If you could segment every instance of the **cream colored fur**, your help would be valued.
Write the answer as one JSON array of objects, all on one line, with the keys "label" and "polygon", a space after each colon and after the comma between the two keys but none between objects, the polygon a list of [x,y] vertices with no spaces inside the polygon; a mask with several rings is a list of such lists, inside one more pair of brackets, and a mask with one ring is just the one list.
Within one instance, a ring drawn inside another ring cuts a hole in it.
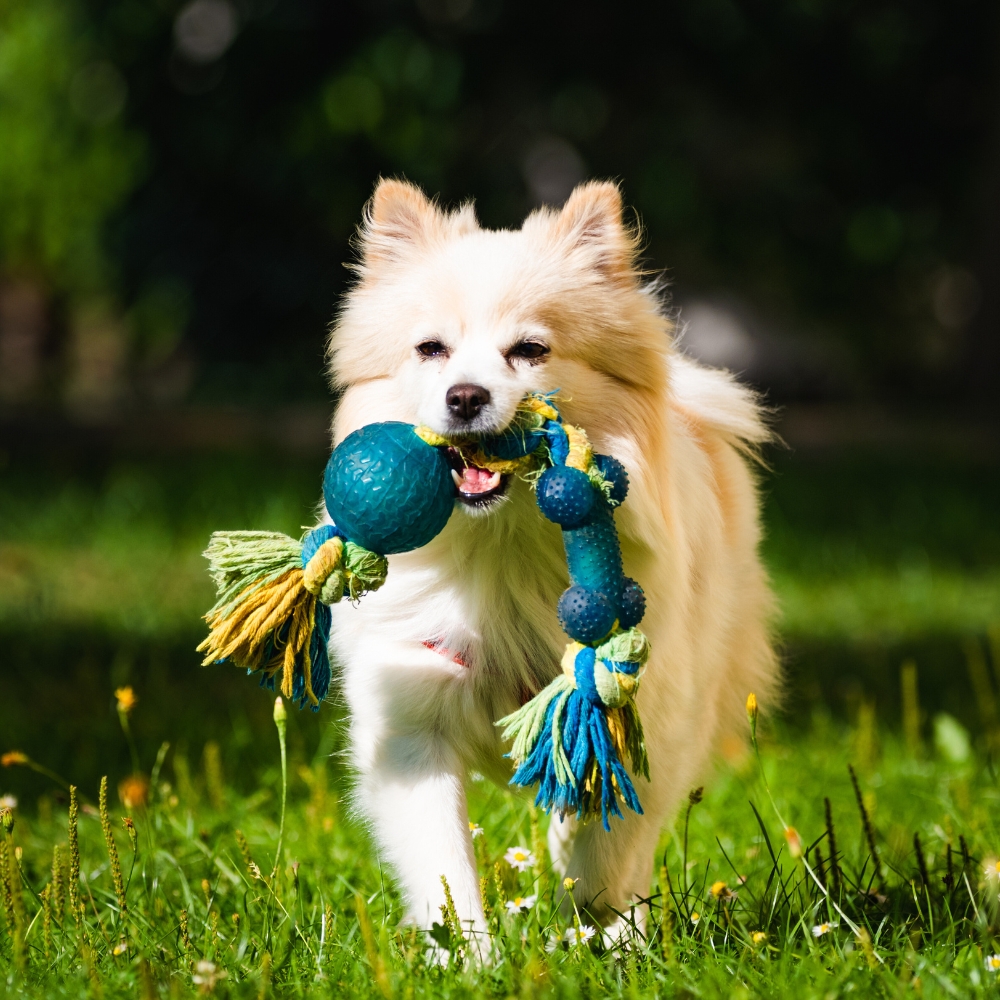
[{"label": "cream colored fur", "polygon": [[[483,430],[505,427],[524,392],[559,390],[565,419],[585,427],[596,450],[621,459],[630,475],[630,496],[616,514],[626,573],[642,583],[649,608],[642,625],[654,650],[637,697],[649,750],[651,782],[636,780],[645,815],[628,814],[606,834],[598,823],[551,822],[549,844],[557,870],[580,879],[574,894],[605,924],[650,890],[652,858],[659,832],[705,771],[721,738],[745,731],[744,701],[751,690],[765,705],[778,676],[767,627],[773,601],[758,556],[758,499],[747,455],[769,437],[753,397],[727,374],[699,366],[673,347],[671,324],[635,270],[636,236],[623,225],[620,195],[612,183],[579,186],[561,211],[534,211],[518,231],[483,231],[469,206],[446,214],[410,184],[385,180],[377,187],[360,234],[359,274],[331,334],[332,377],[343,393],[335,421],[334,440],[371,421],[398,420],[451,430],[444,394],[452,384],[470,382],[486,386],[493,397],[478,426]],[[357,774],[355,801],[399,881],[410,919],[425,928],[438,919],[446,875],[462,920],[479,932],[485,928],[466,809],[465,783],[471,770],[505,784],[511,772],[494,722],[555,676],[566,640],[554,610],[568,579],[559,529],[541,517],[528,486],[514,481],[505,500],[486,515],[457,506],[445,530],[425,549],[391,557],[387,584],[357,604],[335,605],[332,643],[350,711],[351,755]],[[526,335],[551,348],[544,363],[505,360],[503,352]],[[431,337],[450,349],[448,358],[421,358],[415,346]],[[422,644],[435,639],[464,658],[466,667]]]}]

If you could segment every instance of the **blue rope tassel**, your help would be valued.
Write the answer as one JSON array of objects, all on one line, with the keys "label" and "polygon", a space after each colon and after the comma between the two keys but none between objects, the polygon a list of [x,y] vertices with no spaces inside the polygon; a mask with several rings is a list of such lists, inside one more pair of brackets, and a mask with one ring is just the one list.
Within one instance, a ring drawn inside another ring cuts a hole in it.
[{"label": "blue rope tassel", "polygon": [[[602,825],[610,830],[609,816],[624,817],[618,804],[619,794],[628,808],[641,815],[643,811],[630,776],[614,744],[609,728],[606,707],[595,683],[596,650],[587,645],[578,650],[573,665],[575,688],[558,694],[549,702],[538,739],[511,779],[511,783],[522,786],[539,785],[534,803],[548,811],[553,809],[562,815],[574,812],[578,818],[595,811],[599,800]],[[634,676],[641,666],[637,661],[600,661],[613,672]],[[569,765],[564,781],[560,779],[555,747],[557,736]],[[644,770],[643,762],[637,761],[632,764],[641,774]]]}]

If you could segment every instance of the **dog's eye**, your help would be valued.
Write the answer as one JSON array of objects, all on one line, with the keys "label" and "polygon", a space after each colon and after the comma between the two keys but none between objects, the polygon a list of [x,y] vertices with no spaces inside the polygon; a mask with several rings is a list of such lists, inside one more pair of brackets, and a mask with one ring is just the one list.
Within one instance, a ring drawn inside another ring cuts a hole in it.
[{"label": "dog's eye", "polygon": [[509,349],[506,355],[507,359],[519,358],[531,361],[537,361],[542,359],[548,354],[550,349],[544,344],[537,341],[525,340],[519,342]]},{"label": "dog's eye", "polygon": [[421,356],[426,358],[448,356],[448,350],[446,346],[439,341],[433,340],[428,340],[417,345],[416,350]]}]

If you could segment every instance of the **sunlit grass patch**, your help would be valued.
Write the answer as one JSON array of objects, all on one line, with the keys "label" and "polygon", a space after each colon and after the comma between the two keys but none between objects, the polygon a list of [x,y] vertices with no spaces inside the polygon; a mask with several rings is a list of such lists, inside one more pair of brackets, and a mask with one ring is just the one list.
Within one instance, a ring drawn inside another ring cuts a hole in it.
[{"label": "sunlit grass patch", "polygon": [[773,578],[781,610],[779,626],[785,635],[816,640],[852,641],[879,640],[898,641],[929,634],[970,635],[987,631],[1000,616],[1000,569],[982,572],[959,572],[954,570],[904,567],[896,569],[873,568],[835,575],[812,577],[777,571]]},{"label": "sunlit grass patch", "polygon": [[[626,996],[839,995],[894,996],[908,984],[925,995],[986,995],[996,989],[991,957],[999,953],[997,918],[1000,795],[990,764],[966,742],[963,760],[928,745],[842,727],[819,715],[808,735],[793,739],[774,734],[760,749],[773,807],[752,754],[738,756],[690,800],[659,844],[646,903],[622,916],[635,928],[624,946],[602,937],[585,904],[551,869],[544,849],[544,820],[526,801],[478,779],[470,782],[470,805],[491,941],[475,940],[446,906],[428,937],[400,924],[401,905],[374,849],[333,790],[339,767],[323,755],[288,760],[288,811],[282,839],[278,739],[272,729],[274,765],[260,774],[256,793],[239,796],[225,780],[217,753],[205,752],[200,769],[164,747],[138,789],[126,774],[110,782],[106,807],[96,789],[79,789],[74,823],[54,783],[43,793],[35,815],[14,805],[3,840],[3,926],[0,962],[8,971],[2,995],[133,996],[510,996]],[[122,717],[131,720],[136,692],[123,692]],[[20,768],[31,762],[15,756],[5,763]],[[857,788],[846,765],[855,761]],[[568,894],[575,906],[558,908]]]}]

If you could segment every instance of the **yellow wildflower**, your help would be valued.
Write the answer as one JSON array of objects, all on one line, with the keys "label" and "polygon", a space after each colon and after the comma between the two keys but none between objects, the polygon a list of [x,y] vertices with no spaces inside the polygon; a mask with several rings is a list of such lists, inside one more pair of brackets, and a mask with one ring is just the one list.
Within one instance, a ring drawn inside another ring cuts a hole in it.
[{"label": "yellow wildflower", "polygon": [[129,715],[139,700],[131,686],[117,687],[115,693],[117,704],[117,711],[125,716]]}]

